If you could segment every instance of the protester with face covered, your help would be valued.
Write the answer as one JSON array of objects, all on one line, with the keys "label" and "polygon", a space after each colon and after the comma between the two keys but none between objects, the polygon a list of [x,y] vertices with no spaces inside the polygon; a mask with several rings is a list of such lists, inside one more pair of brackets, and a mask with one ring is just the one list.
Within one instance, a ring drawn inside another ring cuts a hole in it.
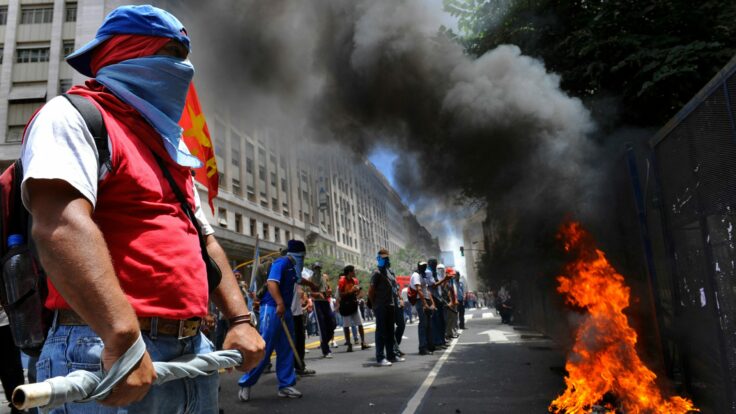
[{"label": "protester with face covered", "polygon": [[[238,397],[242,401],[249,401],[251,397],[251,387],[255,385],[269,362],[271,353],[276,350],[276,373],[278,381],[278,397],[299,398],[303,395],[294,388],[296,381],[296,375],[294,365],[294,355],[287,334],[293,336],[294,328],[291,308],[296,284],[300,282],[306,248],[303,242],[291,239],[288,243],[288,252],[286,256],[276,259],[271,266],[267,281],[267,291],[260,303],[260,332],[266,344],[265,349],[265,355],[255,368],[243,375],[239,382],[240,389]],[[285,322],[288,332],[286,332],[282,321]]]},{"label": "protester with face covered", "polygon": [[322,273],[322,265],[317,261],[312,267],[313,273],[309,279],[311,291],[311,297],[315,311],[318,329],[320,336],[320,346],[323,358],[332,358],[330,347],[336,325],[329,298],[329,285]]},{"label": "protester with face covered", "polygon": [[436,309],[432,314],[432,325],[433,343],[434,347],[444,349],[447,347],[444,336],[445,328],[445,317],[444,313],[446,304],[442,297],[443,292],[442,281],[444,278],[444,265],[440,266],[436,259],[428,259],[428,268],[426,272],[428,283],[428,288],[433,299]]},{"label": "protester with face covered", "polygon": [[[91,79],[67,92],[91,103],[101,115],[107,134],[109,157],[103,158],[83,117],[65,96],[54,97],[38,112],[27,126],[21,151],[24,173],[21,190],[22,201],[33,217],[32,237],[49,280],[49,294],[45,306],[55,312],[55,320],[38,362],[38,381],[67,374],[75,367],[107,370],[134,344],[142,340],[149,351],[101,403],[69,403],[51,412],[110,413],[121,411],[132,413],[189,412],[217,413],[218,375],[178,380],[150,387],[156,375],[151,360],[169,360],[184,354],[209,353],[215,348],[198,330],[210,300],[206,254],[215,260],[222,272],[222,279],[210,296],[231,324],[223,348],[240,350],[244,356],[241,370],[250,370],[263,356],[264,342],[249,323],[250,317],[225,255],[203,215],[190,171],[202,163],[187,150],[178,124],[194,69],[187,59],[191,42],[182,24],[173,15],[152,6],[122,6],[109,13],[93,40],[67,57],[69,65]],[[182,193],[181,203],[173,187]]]},{"label": "protester with face covered", "polygon": [[445,337],[447,341],[458,337],[458,331],[457,327],[458,319],[458,306],[457,293],[455,288],[456,274],[454,269],[448,266],[445,271],[444,298],[447,304],[445,308],[445,320],[446,322]]},{"label": "protester with face covered", "polygon": [[425,276],[427,269],[427,262],[419,262],[415,271],[411,276],[410,281],[410,285],[417,293],[417,300],[415,304],[419,320],[418,323],[419,355],[429,355],[433,353],[434,347],[431,320],[432,313],[435,309],[435,305],[427,287],[427,280]]},{"label": "protester with face covered", "polygon": [[370,285],[368,296],[375,315],[376,325],[375,339],[376,349],[376,360],[379,366],[391,366],[393,362],[404,361],[405,359],[396,355],[394,346],[395,334],[394,330],[395,320],[395,297],[393,285],[395,282],[395,277],[393,273],[390,269],[390,261],[388,249],[380,249],[377,255],[377,268],[372,275]]},{"label": "protester with face covered", "polygon": [[361,347],[362,351],[368,348],[365,338],[364,329],[361,315],[359,311],[358,298],[362,289],[360,283],[355,274],[355,269],[353,265],[348,265],[343,269],[343,274],[338,283],[338,291],[340,295],[340,306],[339,311],[343,317],[343,327],[346,340],[347,352],[352,352],[352,344],[350,340],[350,328],[357,326],[360,334]]}]

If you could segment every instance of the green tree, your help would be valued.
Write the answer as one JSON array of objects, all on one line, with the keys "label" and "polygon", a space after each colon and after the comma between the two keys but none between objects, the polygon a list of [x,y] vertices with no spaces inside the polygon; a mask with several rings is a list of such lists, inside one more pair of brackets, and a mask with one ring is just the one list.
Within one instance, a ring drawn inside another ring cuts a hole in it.
[{"label": "green tree", "polygon": [[592,110],[599,124],[608,130],[623,125],[655,127],[663,125],[672,116],[736,54],[736,3],[732,0],[705,0],[696,2],[680,0],[445,0],[446,9],[459,19],[459,37],[471,54],[480,55],[501,44],[517,44],[524,53],[542,59],[549,70],[561,75],[563,88],[572,95],[582,98]]}]

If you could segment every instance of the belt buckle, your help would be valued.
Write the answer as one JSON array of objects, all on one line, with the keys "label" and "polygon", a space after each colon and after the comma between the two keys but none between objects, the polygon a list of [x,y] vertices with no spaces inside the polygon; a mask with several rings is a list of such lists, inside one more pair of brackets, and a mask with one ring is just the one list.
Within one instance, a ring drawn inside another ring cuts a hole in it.
[{"label": "belt buckle", "polygon": [[181,320],[179,321],[178,334],[178,340],[183,340],[193,335],[185,336],[184,337],[185,324],[186,320]]}]

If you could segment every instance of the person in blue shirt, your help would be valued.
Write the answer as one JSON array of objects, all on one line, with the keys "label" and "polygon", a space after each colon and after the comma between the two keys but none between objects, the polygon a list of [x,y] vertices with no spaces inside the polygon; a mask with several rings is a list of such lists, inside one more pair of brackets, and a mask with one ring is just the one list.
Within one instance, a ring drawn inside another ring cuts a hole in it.
[{"label": "person in blue shirt", "polygon": [[279,387],[278,396],[288,398],[300,398],[303,394],[295,389],[296,377],[293,351],[280,320],[284,319],[289,330],[289,334],[293,336],[294,329],[291,309],[295,283],[301,283],[301,276],[306,248],[303,242],[296,240],[288,240],[288,254],[275,260],[270,269],[267,280],[267,291],[260,303],[260,333],[266,343],[266,350],[264,359],[255,368],[243,375],[239,381],[239,400],[244,401],[250,401],[250,388],[256,384],[262,373],[270,361],[271,354],[276,350],[276,373]]}]

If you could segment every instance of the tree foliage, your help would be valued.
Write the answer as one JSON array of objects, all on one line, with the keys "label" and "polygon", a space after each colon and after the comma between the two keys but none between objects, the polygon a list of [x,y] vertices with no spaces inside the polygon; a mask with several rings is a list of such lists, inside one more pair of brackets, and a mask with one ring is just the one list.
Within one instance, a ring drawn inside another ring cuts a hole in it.
[{"label": "tree foliage", "polygon": [[606,128],[630,125],[653,127],[661,126],[670,118],[736,54],[736,3],[732,0],[704,0],[696,2],[684,0],[445,0],[446,9],[458,18],[461,39],[470,53],[479,55],[501,44],[517,44],[525,54],[543,59],[548,69],[561,75],[563,88],[569,93],[582,99],[589,105],[600,124]]}]

